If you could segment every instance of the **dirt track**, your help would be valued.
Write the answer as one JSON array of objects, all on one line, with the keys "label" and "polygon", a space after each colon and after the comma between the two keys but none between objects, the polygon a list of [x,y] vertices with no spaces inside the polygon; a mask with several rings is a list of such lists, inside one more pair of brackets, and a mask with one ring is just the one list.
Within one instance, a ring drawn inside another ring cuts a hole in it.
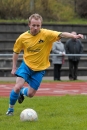
[{"label": "dirt track", "polygon": [[[36,96],[62,96],[67,94],[71,95],[75,95],[80,94],[87,95],[87,82],[60,82],[56,83],[42,83],[39,89],[36,94]],[[0,97],[8,97],[10,93],[10,92],[14,86],[14,84],[0,84]],[[27,84],[25,84],[25,87],[27,87]]]}]

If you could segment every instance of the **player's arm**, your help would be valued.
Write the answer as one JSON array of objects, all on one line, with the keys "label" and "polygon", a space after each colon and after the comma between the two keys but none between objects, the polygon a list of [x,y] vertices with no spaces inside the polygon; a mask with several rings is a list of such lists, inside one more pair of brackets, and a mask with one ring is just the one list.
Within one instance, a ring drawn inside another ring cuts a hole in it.
[{"label": "player's arm", "polygon": [[17,62],[19,54],[18,54],[14,52],[13,53],[13,62],[11,74],[14,75],[15,75],[17,64]]},{"label": "player's arm", "polygon": [[79,38],[83,39],[83,35],[81,34],[76,35],[71,33],[66,32],[62,32],[60,35],[61,38],[73,38],[78,39]]}]

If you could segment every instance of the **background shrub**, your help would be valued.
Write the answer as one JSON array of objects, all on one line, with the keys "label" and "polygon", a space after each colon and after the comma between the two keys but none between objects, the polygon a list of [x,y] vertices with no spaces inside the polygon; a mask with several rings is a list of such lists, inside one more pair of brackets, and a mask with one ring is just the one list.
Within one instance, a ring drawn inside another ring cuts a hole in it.
[{"label": "background shrub", "polygon": [[86,8],[87,2],[86,0],[72,0],[74,1],[68,0],[60,0],[62,1],[58,0],[0,0],[0,19],[26,19],[33,13],[37,13],[41,14],[45,22],[46,21],[68,21],[72,19],[77,15],[80,17],[87,17],[87,12]]}]

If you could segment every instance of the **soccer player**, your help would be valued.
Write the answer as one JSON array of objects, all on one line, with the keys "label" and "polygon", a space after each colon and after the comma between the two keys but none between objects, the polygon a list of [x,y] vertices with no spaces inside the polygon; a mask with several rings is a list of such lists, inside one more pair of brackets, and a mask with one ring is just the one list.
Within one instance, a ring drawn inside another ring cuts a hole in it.
[{"label": "soccer player", "polygon": [[[40,85],[46,69],[50,66],[49,57],[52,48],[53,42],[54,42],[62,38],[62,37],[69,38],[82,38],[83,40],[83,36],[82,34],[74,35],[70,33],[66,32],[59,32],[51,30],[41,28],[43,20],[41,16],[38,14],[32,14],[29,18],[29,24],[28,22],[29,30],[20,35],[17,39],[14,45],[13,50],[13,64],[11,74],[17,76],[16,81],[16,83],[13,89],[10,94],[10,98],[8,112],[7,110],[6,115],[13,115],[14,110],[14,106],[17,100],[18,100],[19,103],[22,103],[24,99],[24,95],[31,98],[32,97],[34,96]],[[18,69],[16,68],[17,64],[18,57],[19,53],[23,50],[24,54],[23,55],[23,60],[19,68]],[[23,86],[26,81],[29,85],[29,87],[24,88]]]}]

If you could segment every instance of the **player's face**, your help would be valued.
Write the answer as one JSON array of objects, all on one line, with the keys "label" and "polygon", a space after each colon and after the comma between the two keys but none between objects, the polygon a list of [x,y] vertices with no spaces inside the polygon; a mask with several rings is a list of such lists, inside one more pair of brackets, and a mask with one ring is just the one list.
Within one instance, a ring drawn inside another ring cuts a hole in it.
[{"label": "player's face", "polygon": [[32,18],[30,24],[29,22],[30,33],[33,35],[37,35],[39,32],[41,28],[41,20],[39,19],[37,20],[33,18],[33,20]]}]

